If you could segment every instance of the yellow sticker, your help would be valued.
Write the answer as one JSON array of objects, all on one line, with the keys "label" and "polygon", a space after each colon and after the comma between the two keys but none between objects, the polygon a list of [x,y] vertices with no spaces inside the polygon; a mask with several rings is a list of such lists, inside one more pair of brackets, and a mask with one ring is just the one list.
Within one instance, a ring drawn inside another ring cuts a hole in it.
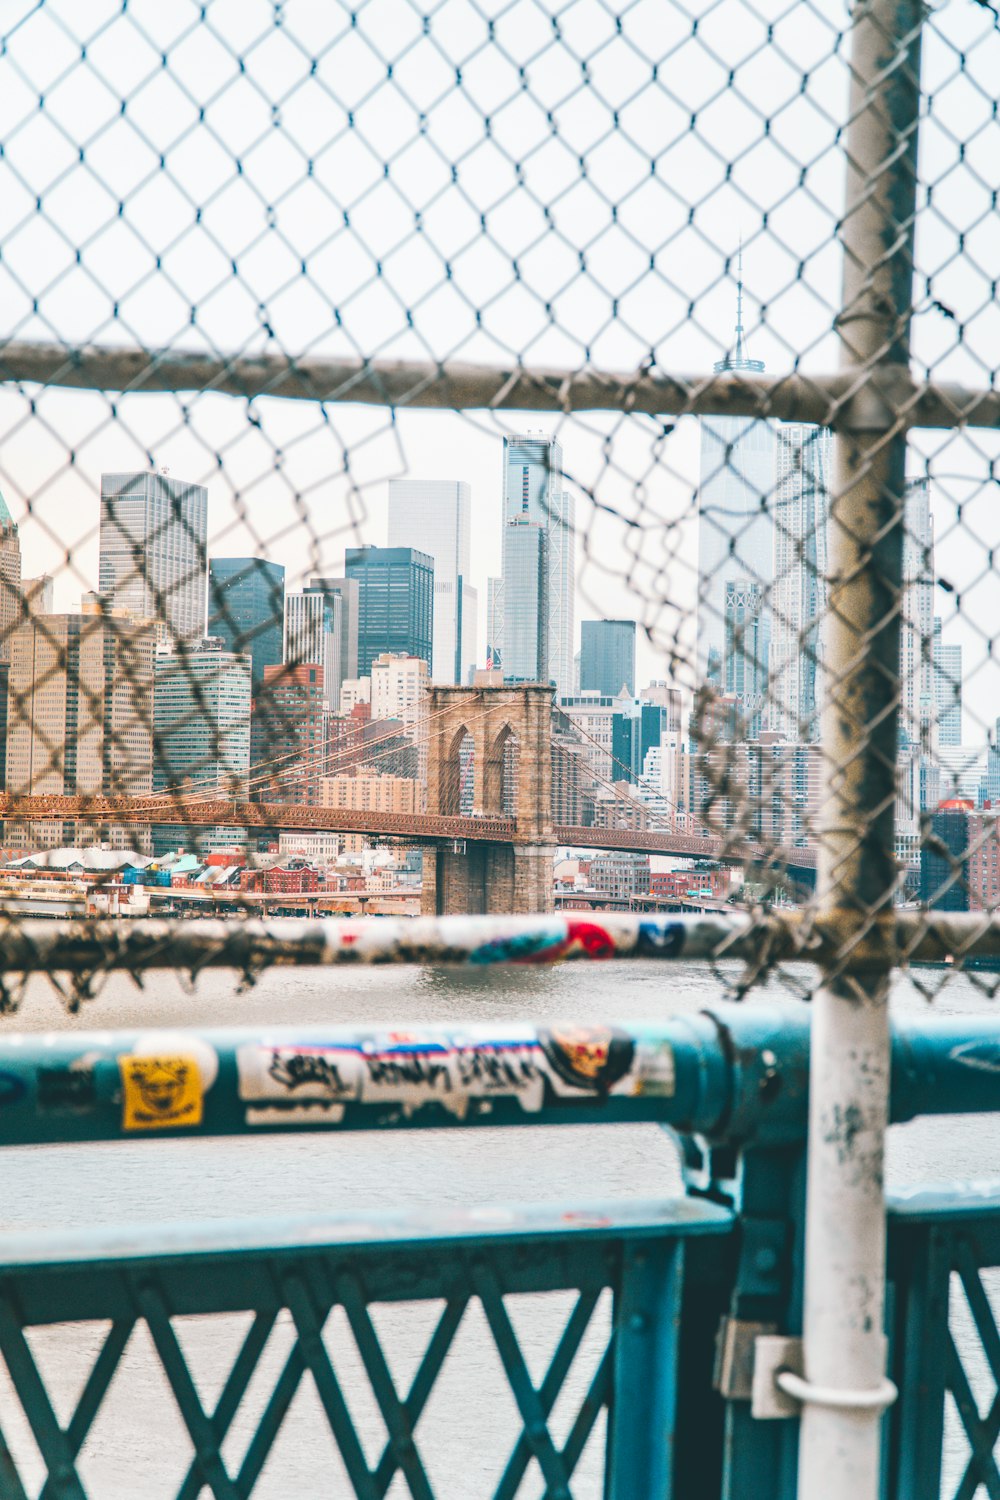
[{"label": "yellow sticker", "polygon": [[203,1116],[203,1086],[197,1060],[193,1056],[158,1055],[154,1056],[125,1056],[118,1058],[123,1085],[123,1129],[136,1131],[195,1126],[201,1123]]}]

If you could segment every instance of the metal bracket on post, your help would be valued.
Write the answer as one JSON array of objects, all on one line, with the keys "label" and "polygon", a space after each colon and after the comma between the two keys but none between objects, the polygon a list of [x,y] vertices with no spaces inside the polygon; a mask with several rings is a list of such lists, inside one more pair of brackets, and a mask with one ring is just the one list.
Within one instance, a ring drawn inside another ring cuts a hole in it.
[{"label": "metal bracket on post", "polygon": [[721,1321],[716,1341],[716,1355],[712,1386],[727,1400],[749,1401],[752,1397],[755,1372],[755,1351],[758,1344],[777,1332],[777,1324],[726,1317]]},{"label": "metal bracket on post", "polygon": [[787,1393],[780,1381],[781,1374],[793,1373],[801,1377],[803,1366],[802,1338],[769,1334],[755,1339],[752,1360],[751,1410],[754,1417],[763,1420],[798,1417],[801,1411],[800,1403]]}]

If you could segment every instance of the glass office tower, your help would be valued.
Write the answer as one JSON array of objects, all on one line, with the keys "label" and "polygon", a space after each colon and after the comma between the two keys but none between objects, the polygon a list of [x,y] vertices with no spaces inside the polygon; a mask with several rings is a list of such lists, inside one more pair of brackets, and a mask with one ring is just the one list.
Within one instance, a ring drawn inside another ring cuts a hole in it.
[{"label": "glass office tower", "polygon": [[622,692],[623,686],[629,696],[635,696],[636,622],[631,620],[586,620],[581,625],[580,692],[595,691],[607,696],[616,696]]},{"label": "glass office tower", "polygon": [[126,610],[136,618],[156,620],[169,639],[197,646],[205,635],[207,568],[207,490],[203,486],[172,478],[161,472],[141,471],[102,474],[101,501],[99,544],[99,592],[111,608]]},{"label": "glass office tower", "polygon": [[283,565],[254,557],[210,558],[209,569],[209,612],[208,635],[222,640],[229,651],[251,655],[254,688],[262,682],[265,667],[280,664],[282,660],[285,587],[285,569]]},{"label": "glass office tower", "polygon": [[505,436],[502,557],[502,579],[504,603],[502,640],[489,643],[500,650],[504,675],[507,680],[553,682],[558,696],[570,694],[574,686],[575,556],[575,516],[573,496],[563,486],[563,453],[557,440],[541,433]]},{"label": "glass office tower", "polygon": [[403,654],[422,657],[430,668],[432,661],[434,586],[434,561],[429,554],[410,547],[363,547],[346,549],[345,575],[359,585],[358,672],[360,676],[370,676],[372,662],[383,653]]}]

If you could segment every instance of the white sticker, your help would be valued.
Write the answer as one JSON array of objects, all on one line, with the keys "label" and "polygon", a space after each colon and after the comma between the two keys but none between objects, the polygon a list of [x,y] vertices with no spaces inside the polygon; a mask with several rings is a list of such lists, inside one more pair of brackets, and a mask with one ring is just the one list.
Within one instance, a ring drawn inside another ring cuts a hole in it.
[{"label": "white sticker", "polygon": [[246,1102],[280,1102],[295,1104],[308,1100],[329,1103],[359,1099],[363,1065],[359,1053],[353,1049],[321,1044],[273,1045],[255,1044],[237,1049],[237,1059],[240,1099]]},{"label": "white sticker", "polygon": [[427,1043],[418,1036],[399,1034],[375,1040],[364,1048],[365,1071],[361,1094],[366,1103],[397,1103],[408,1113],[434,1102],[462,1119],[473,1101],[478,1104],[498,1098],[515,1098],[523,1109],[533,1112],[540,1109],[544,1098],[544,1080],[537,1046],[522,1039],[470,1037],[454,1037],[450,1043]]}]

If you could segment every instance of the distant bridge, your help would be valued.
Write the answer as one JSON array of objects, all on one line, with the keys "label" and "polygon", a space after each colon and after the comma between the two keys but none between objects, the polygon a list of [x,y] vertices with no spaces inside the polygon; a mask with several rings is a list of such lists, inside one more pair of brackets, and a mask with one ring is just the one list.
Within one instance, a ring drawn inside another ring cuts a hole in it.
[{"label": "distant bridge", "polygon": [[[0,819],[36,822],[54,821],[191,827],[224,826],[271,832],[332,832],[399,839],[413,843],[538,844],[537,824],[527,833],[519,831],[517,819],[493,816],[471,817],[456,815],[395,813],[302,806],[295,804],[147,797],[116,797],[16,796],[0,793]],[[655,854],[741,864],[751,863],[812,872],[816,867],[815,849],[773,850],[756,843],[667,831],[554,825],[551,835],[557,845],[586,849]]]}]

